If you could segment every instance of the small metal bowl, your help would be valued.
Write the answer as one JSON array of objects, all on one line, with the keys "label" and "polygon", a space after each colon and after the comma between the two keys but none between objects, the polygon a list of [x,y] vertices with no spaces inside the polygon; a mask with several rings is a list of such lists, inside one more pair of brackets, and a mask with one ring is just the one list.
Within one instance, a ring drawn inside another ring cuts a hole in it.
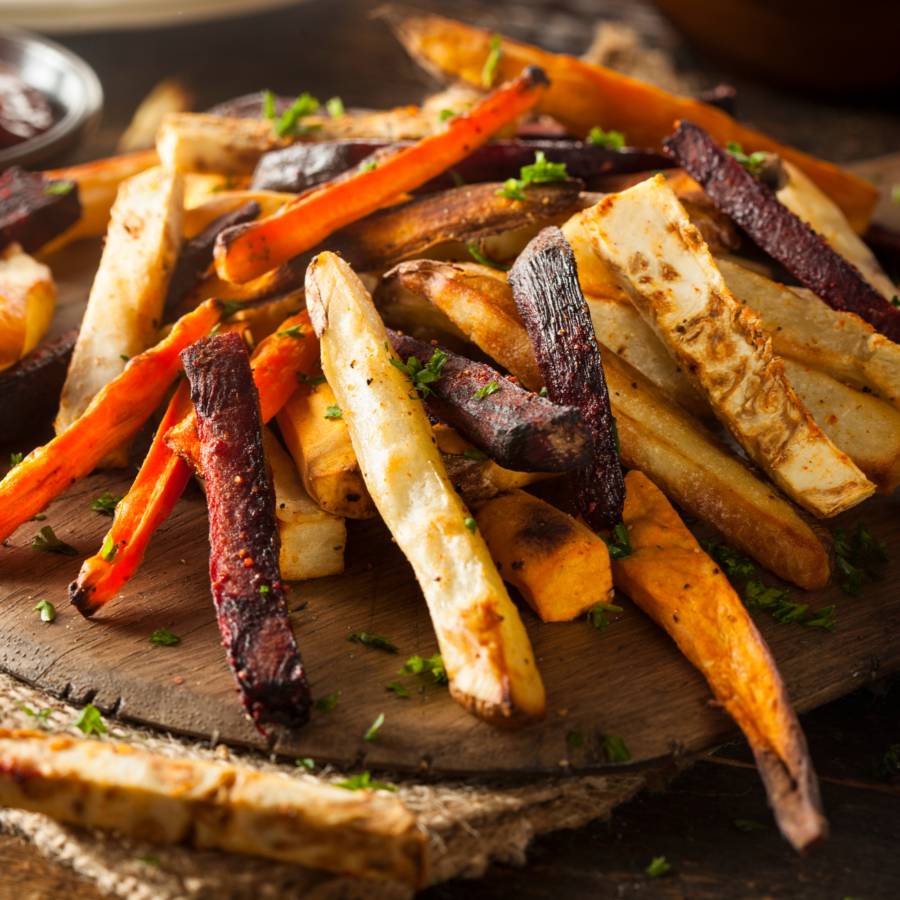
[{"label": "small metal bowl", "polygon": [[14,164],[33,165],[71,147],[98,124],[103,104],[103,92],[95,72],[79,57],[67,49],[41,36],[18,29],[5,28],[0,31],[0,61],[31,86],[39,90],[47,97],[54,115],[54,125],[44,133],[0,152],[0,172]]}]

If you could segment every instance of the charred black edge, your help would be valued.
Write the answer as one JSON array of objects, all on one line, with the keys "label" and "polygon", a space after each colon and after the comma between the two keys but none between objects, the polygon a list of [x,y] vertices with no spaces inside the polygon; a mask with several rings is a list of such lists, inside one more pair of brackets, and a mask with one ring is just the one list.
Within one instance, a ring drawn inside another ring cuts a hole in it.
[{"label": "charred black edge", "polygon": [[[77,182],[69,180],[49,180],[39,173],[29,173],[19,166],[13,166],[0,175],[0,252],[12,243],[17,241],[26,253],[34,253],[77,222],[81,218],[82,210]],[[68,189],[63,192],[47,191],[51,185],[65,185]]]},{"label": "charred black edge", "polygon": [[573,502],[589,526],[596,531],[611,528],[622,520],[625,495],[625,484],[615,439],[615,428],[599,349],[589,311],[579,285],[574,253],[560,230],[554,226],[542,230],[519,256],[508,277],[518,309],[534,346],[537,363],[547,388],[549,398],[556,403],[577,405],[593,440],[594,452],[590,466],[568,473]]},{"label": "charred black edge", "polygon": [[774,194],[759,182],[697,125],[685,120],[680,122],[676,131],[664,141],[666,148],[692,177],[701,184],[718,208],[733,219],[760,247],[785,266],[802,283],[836,310],[855,313],[892,341],[900,342],[900,310],[894,307],[868,283],[856,268],[836,252],[823,238],[780,202]]},{"label": "charred black edge", "polygon": [[181,302],[200,284],[209,268],[213,263],[214,247],[217,236],[227,228],[255,220],[261,212],[261,206],[254,200],[250,200],[231,212],[217,218],[198,234],[184,243],[170,281],[163,313],[167,315],[174,313]]},{"label": "charred black edge", "polygon": [[[580,412],[574,407],[558,406],[508,380],[491,367],[388,329],[388,335],[395,350],[404,361],[415,355],[424,365],[429,362],[438,348],[447,354],[440,378],[429,385],[434,394],[423,402],[429,417],[449,426],[501,466],[517,471],[538,472],[564,472],[590,464],[593,448],[590,435],[580,424]],[[498,386],[496,392],[475,400],[473,395],[492,382]]]},{"label": "charred black edge", "polygon": [[308,722],[311,704],[310,692],[296,640],[292,630],[279,569],[278,552],[279,539],[271,478],[265,458],[263,430],[258,397],[247,352],[240,335],[230,332],[198,340],[181,353],[190,386],[201,442],[201,451],[210,507],[211,587],[228,659],[245,707],[259,727],[263,722],[297,728]]}]

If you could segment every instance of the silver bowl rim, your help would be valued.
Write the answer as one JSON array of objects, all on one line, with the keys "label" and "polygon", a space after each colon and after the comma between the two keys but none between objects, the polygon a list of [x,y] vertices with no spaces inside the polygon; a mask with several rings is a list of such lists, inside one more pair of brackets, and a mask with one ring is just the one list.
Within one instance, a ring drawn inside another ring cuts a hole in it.
[{"label": "silver bowl rim", "polygon": [[36,161],[51,154],[53,149],[86,125],[99,114],[103,107],[104,97],[99,78],[91,67],[79,56],[67,48],[50,39],[27,30],[4,25],[0,30],[0,42],[7,41],[25,46],[32,44],[40,45],[58,56],[62,63],[61,68],[68,68],[83,86],[79,102],[66,108],[61,118],[42,134],[0,152],[0,171],[18,162]]}]

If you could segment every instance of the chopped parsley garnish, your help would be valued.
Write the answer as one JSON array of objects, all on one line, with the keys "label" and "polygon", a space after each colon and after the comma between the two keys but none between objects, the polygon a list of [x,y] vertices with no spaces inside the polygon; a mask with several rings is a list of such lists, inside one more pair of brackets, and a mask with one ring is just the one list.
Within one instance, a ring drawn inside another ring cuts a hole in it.
[{"label": "chopped parsley garnish", "polygon": [[891,304],[895,307],[900,307],[900,297],[896,293],[891,299]]},{"label": "chopped parsley garnish", "polygon": [[333,710],[339,702],[339,692],[320,699],[315,704],[315,708],[318,712],[327,713]]},{"label": "chopped parsley garnish", "polygon": [[523,185],[518,179],[510,178],[504,182],[504,187],[495,192],[497,196],[505,197],[507,199],[519,201],[523,201],[527,200],[527,196],[522,192]]},{"label": "chopped parsley garnish", "polygon": [[160,644],[166,646],[172,646],[180,643],[181,639],[169,631],[165,628],[161,628],[154,631],[152,635],[148,638],[148,642],[156,644]]},{"label": "chopped parsley garnish", "polygon": [[160,866],[160,858],[153,856],[142,856],[134,858],[138,861],[150,866]]},{"label": "chopped parsley garnish", "polygon": [[599,126],[594,126],[590,131],[587,140],[589,145],[617,149],[622,149],[625,145],[625,135],[621,132],[613,130],[605,131]]},{"label": "chopped parsley garnish", "polygon": [[445,670],[441,654],[437,653],[431,658],[423,658],[419,656],[414,656],[408,659],[405,665],[398,671],[398,675],[423,674],[430,671],[436,683],[447,684],[449,679]]},{"label": "chopped parsley garnish", "polygon": [[621,454],[621,444],[618,431],[617,425],[617,421],[616,417],[612,417],[613,432],[615,441],[616,451],[619,454]]},{"label": "chopped parsley garnish", "polygon": [[377,169],[378,165],[377,160],[371,160],[361,166],[360,171],[364,173]]},{"label": "chopped parsley garnish", "polygon": [[302,372],[297,372],[296,374],[299,382],[302,384],[308,385],[315,387],[320,385],[326,382],[325,375],[309,376]]},{"label": "chopped parsley garnish", "polygon": [[300,339],[305,339],[305,335],[301,332],[301,325],[298,324],[290,327],[282,331],[277,332],[277,336],[282,336]]},{"label": "chopped parsley garnish", "polygon": [[10,471],[17,466],[23,461],[23,453],[11,453],[10,455],[11,467]]},{"label": "chopped parsley garnish", "polygon": [[444,109],[440,111],[440,122],[442,123],[455,116],[457,114],[452,110],[448,109]]},{"label": "chopped parsley garnish", "polygon": [[270,593],[270,588],[266,585],[264,585],[260,587],[259,592],[265,594]]},{"label": "chopped parsley garnish", "polygon": [[371,780],[371,774],[367,771],[359,775],[355,775],[345,781],[333,784],[333,786],[353,791],[362,789],[371,790],[376,790],[378,789],[396,792],[397,788],[389,784]]},{"label": "chopped parsley garnish", "polygon": [[608,548],[610,558],[614,560],[619,560],[629,558],[632,552],[632,547],[626,526],[622,523],[618,523],[614,528],[612,534],[608,536],[601,535]]},{"label": "chopped parsley garnish", "polygon": [[78,728],[86,735],[98,735],[107,734],[108,730],[102,721],[100,712],[91,704],[87,704],[73,725]]},{"label": "chopped parsley garnish", "polygon": [[275,115],[274,102],[274,97],[268,90],[265,94],[265,117],[272,120],[274,133],[279,136],[301,136],[322,126],[319,125],[307,126],[301,125],[299,120],[316,112],[319,106],[319,101],[306,92],[299,96],[289,108],[279,117]]},{"label": "chopped parsley garnish", "polygon": [[[128,362],[130,361],[130,357],[124,354],[120,354],[120,359],[127,363]],[[215,327],[219,327],[218,325]]]},{"label": "chopped parsley garnish", "polygon": [[492,38],[490,44],[490,50],[482,71],[482,86],[486,89],[490,89],[493,85],[496,75],[496,70],[502,56],[501,41],[501,35],[495,34]]},{"label": "chopped parsley garnish", "polygon": [[228,175],[224,183],[216,185],[210,189],[210,193],[226,192],[234,190],[236,187],[236,183],[232,176]]},{"label": "chopped parsley garnish", "polygon": [[329,419],[342,419],[342,412],[338,404],[336,403],[328,406],[326,410],[324,418]]},{"label": "chopped parsley garnish", "polygon": [[473,395],[471,399],[482,399],[493,394],[499,390],[499,384],[493,380],[481,388]]},{"label": "chopped parsley garnish", "polygon": [[102,560],[109,563],[114,563],[119,547],[118,542],[114,542],[111,535],[107,537],[107,538],[101,550],[100,555]]},{"label": "chopped parsley garnish", "polygon": [[654,857],[646,870],[647,875],[652,878],[660,877],[670,871],[671,867],[666,861],[665,855],[660,857]]},{"label": "chopped parsley garnish", "polygon": [[464,458],[471,460],[479,460],[477,461],[487,460],[489,457],[483,452],[474,448],[467,448],[463,454]]},{"label": "chopped parsley garnish", "polygon": [[547,399],[548,397],[548,392],[546,386],[543,386],[538,393],[541,398]]},{"label": "chopped parsley garnish", "polygon": [[604,630],[609,627],[610,622],[606,614],[609,612],[614,613],[619,613],[623,611],[623,608],[615,605],[603,602],[598,602],[591,607],[587,613],[588,620],[592,626],[598,630]]},{"label": "chopped parsley garnish", "polygon": [[631,755],[625,743],[619,736],[608,735],[601,744],[601,748],[609,761],[614,763],[627,761],[631,760]]},{"label": "chopped parsley garnish", "polygon": [[345,111],[344,104],[339,96],[335,96],[327,101],[325,105],[327,112],[331,118],[338,118],[344,115]]},{"label": "chopped parsley garnish", "polygon": [[873,538],[865,522],[858,522],[856,533],[849,540],[843,528],[832,531],[835,542],[836,561],[838,566],[847,577],[847,581],[842,586],[844,592],[857,597],[863,581],[880,579],[884,577],[880,570],[872,568],[867,562],[874,556],[886,562],[890,559],[884,542]]},{"label": "chopped parsley garnish", "polygon": [[118,503],[122,500],[124,495],[116,497],[107,491],[99,498],[93,499],[91,505],[91,510],[107,516],[113,516]]},{"label": "chopped parsley garnish", "polygon": [[523,192],[524,188],[532,184],[548,183],[567,180],[568,176],[565,163],[551,163],[547,161],[543,151],[535,151],[535,163],[521,167],[519,179],[509,179],[504,183],[504,187],[494,192],[498,195],[514,200],[523,200],[528,199]]},{"label": "chopped parsley garnish", "polygon": [[896,774],[900,774],[900,744],[894,744],[888,750],[881,759],[873,765],[872,770],[874,776],[880,778],[885,778]]},{"label": "chopped parsley garnish", "polygon": [[47,184],[44,188],[44,193],[47,195],[68,195],[73,190],[75,186],[74,182],[68,181],[55,181]]},{"label": "chopped parsley garnish", "polygon": [[47,519],[46,515],[42,513],[37,513],[33,518],[37,521],[43,521]]},{"label": "chopped parsley garnish", "polygon": [[700,544],[705,551],[714,561],[718,563],[725,575],[732,581],[746,579],[755,574],[755,568],[753,562],[726,544],[717,544],[709,540],[701,540]]},{"label": "chopped parsley garnish", "polygon": [[388,641],[384,637],[366,632],[349,634],[346,640],[367,646],[371,646],[380,649],[395,653],[399,652],[398,648]]},{"label": "chopped parsley garnish", "polygon": [[73,547],[59,540],[55,535],[50,525],[41,528],[39,533],[34,539],[32,545],[32,549],[37,552],[42,552],[46,553],[50,552],[57,553],[69,556],[79,556],[79,551]]},{"label": "chopped parsley garnish", "polygon": [[747,171],[752,175],[756,174],[768,155],[766,152],[760,151],[747,155],[743,151],[742,144],[734,142],[728,142],[726,146],[727,153],[731,156]]},{"label": "chopped parsley garnish", "polygon": [[471,517],[465,517],[464,520],[464,525],[470,532],[474,533],[477,529],[477,523],[475,519]]},{"label": "chopped parsley garnish", "polygon": [[304,758],[300,759],[296,759],[295,762],[296,765],[305,769],[310,772],[314,770],[315,766],[314,760],[311,758]]},{"label": "chopped parsley garnish", "polygon": [[273,92],[269,90],[263,90],[262,95],[263,117],[272,121],[275,117],[275,97]]},{"label": "chopped parsley garnish", "polygon": [[32,610],[40,612],[40,618],[43,622],[50,623],[54,621],[56,617],[56,611],[54,605],[45,599],[42,599]]},{"label": "chopped parsley garnish", "polygon": [[[405,363],[392,357],[389,360],[390,364],[405,374],[412,385],[412,389],[409,393],[410,399],[423,400],[435,392],[428,386],[437,381],[441,376],[441,370],[448,357],[444,351],[436,349],[430,360],[425,365],[415,356],[410,356]],[[413,391],[418,391],[419,396],[413,396]]]},{"label": "chopped parsley garnish", "polygon": [[384,714],[381,712],[371,727],[367,731],[364,737],[365,741],[370,742],[376,740],[378,736],[378,731],[384,722],[385,718]]},{"label": "chopped parsley garnish", "polygon": [[735,826],[738,830],[745,832],[750,832],[766,830],[767,826],[754,820],[749,820],[737,819],[733,821]]},{"label": "chopped parsley garnish", "polygon": [[465,186],[465,182],[458,172],[454,170],[450,170],[450,174],[453,180],[455,187],[458,188]]},{"label": "chopped parsley garnish", "polygon": [[576,731],[571,731],[567,736],[567,745],[573,748],[579,748],[583,746],[585,739],[584,734]]},{"label": "chopped parsley garnish", "polygon": [[223,320],[229,318],[238,312],[242,311],[246,308],[246,304],[242,301],[230,300],[222,301],[223,310],[221,317]]},{"label": "chopped parsley garnish", "polygon": [[[472,243],[465,243],[470,254],[476,262],[500,271],[509,271],[512,266],[505,266],[493,260],[480,251],[476,245]],[[513,199],[525,199],[524,196],[521,198],[510,198]]]},{"label": "chopped parsley garnish", "polygon": [[408,699],[410,696],[406,688],[403,686],[401,682],[395,680],[386,686],[386,689],[395,693],[399,697]]},{"label": "chopped parsley garnish", "polygon": [[745,585],[744,602],[746,606],[769,610],[779,624],[794,622],[799,624],[822,627],[833,632],[835,625],[832,617],[835,607],[826,607],[813,612],[809,612],[809,604],[799,604],[791,602],[787,591],[774,588],[767,588],[761,581],[750,581]]},{"label": "chopped parsley garnish", "polygon": [[54,711],[51,709],[46,709],[39,712],[36,712],[18,701],[15,701],[17,706],[28,716],[37,719],[41,725],[46,726],[48,717]]}]

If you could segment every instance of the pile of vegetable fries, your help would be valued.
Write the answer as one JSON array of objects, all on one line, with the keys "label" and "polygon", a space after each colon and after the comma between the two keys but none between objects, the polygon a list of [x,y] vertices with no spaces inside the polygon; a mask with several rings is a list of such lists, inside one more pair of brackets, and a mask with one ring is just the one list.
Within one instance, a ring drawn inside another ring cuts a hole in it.
[{"label": "pile of vegetable fries", "polygon": [[[139,570],[147,546],[194,474],[209,502],[212,593],[239,696],[258,726],[303,727],[313,701],[285,605],[285,582],[342,573],[347,521],[380,516],[410,562],[429,609],[452,696],[491,725],[524,728],[545,716],[545,688],[509,583],[547,623],[603,616],[618,594],[627,596],[671,635],[750,742],[779,826],[798,851],[824,840],[828,829],[806,743],[773,658],[725,572],[685,526],[692,516],[781,578],[812,591],[835,575],[834,541],[822,522],[900,483],[900,316],[892,283],[862,239],[878,194],[867,182],[746,128],[717,108],[440,17],[389,11],[391,23],[412,56],[453,87],[416,107],[359,115],[304,95],[292,103],[264,92],[204,114],[174,111],[161,120],[155,148],[24,179],[31,196],[46,194],[70,211],[53,217],[36,201],[4,233],[0,282],[20,278],[33,300],[16,308],[26,337],[6,352],[12,362],[30,353],[47,323],[48,268],[35,260],[76,239],[106,235],[105,247],[60,400],[55,439],[27,456],[0,482],[0,541],[95,468],[125,466],[136,431],[156,413],[155,440],[98,553],[84,563],[70,586],[70,600],[85,617],[99,612]],[[0,735],[0,754],[45,780],[78,776],[93,784],[108,777],[99,753],[24,735]],[[371,877],[424,878],[422,842],[400,808],[366,846],[391,847],[381,868],[362,850],[351,870]],[[132,818],[27,790],[0,773],[0,800],[74,821],[133,829]],[[275,851],[262,837],[247,851],[343,870],[335,852]],[[532,484],[560,476],[568,479],[572,507],[558,509],[526,490]],[[520,122],[556,120],[569,137],[515,138]],[[240,848],[210,826],[199,844]],[[141,788],[170,796],[165,773]],[[811,615],[810,624],[832,627],[827,609]],[[345,820],[336,814],[322,829],[332,834]],[[766,277],[787,270],[794,287]],[[119,765],[117,787],[135,785]],[[157,839],[181,839],[173,825]]]}]

